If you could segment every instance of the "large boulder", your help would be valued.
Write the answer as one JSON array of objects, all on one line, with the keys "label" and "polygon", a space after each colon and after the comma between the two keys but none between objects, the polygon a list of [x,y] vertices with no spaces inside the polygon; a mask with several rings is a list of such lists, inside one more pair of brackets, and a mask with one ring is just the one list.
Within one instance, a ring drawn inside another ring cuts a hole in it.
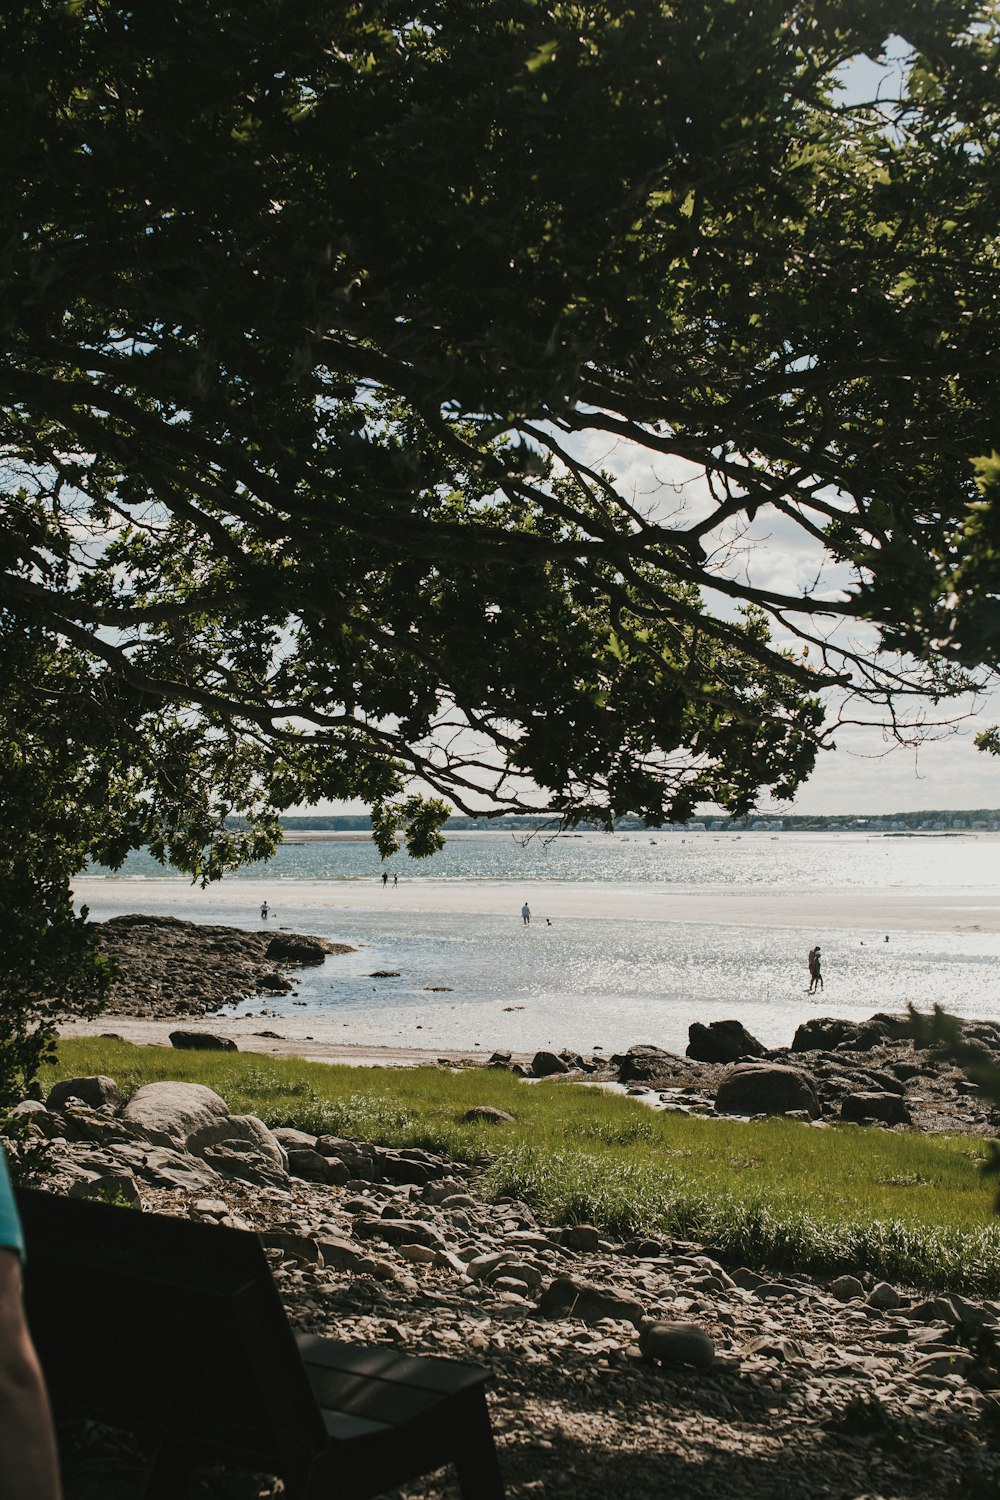
[{"label": "large boulder", "polygon": [[792,1052],[815,1051],[830,1051],[845,1042],[853,1040],[857,1035],[860,1028],[858,1023],[827,1017],[814,1017],[801,1024],[795,1032],[791,1046]]},{"label": "large boulder", "polygon": [[122,1112],[122,1117],[141,1128],[159,1132],[185,1145],[190,1137],[206,1127],[230,1119],[230,1111],[224,1100],[208,1087],[196,1083],[165,1081],[144,1085],[133,1095]]},{"label": "large boulder", "polygon": [[336,945],[329,945],[317,938],[291,933],[277,933],[269,942],[266,951],[267,958],[274,962],[302,965],[323,963],[332,947],[336,952]]},{"label": "large boulder", "polygon": [[817,1050],[868,1051],[890,1042],[914,1038],[916,1025],[908,1014],[876,1013],[866,1021],[858,1022],[828,1018],[813,1018],[800,1025],[794,1036],[791,1050],[796,1052]]},{"label": "large boulder", "polygon": [[193,1154],[211,1160],[216,1147],[225,1146],[260,1157],[270,1166],[280,1173],[286,1173],[288,1166],[288,1158],[284,1147],[262,1120],[252,1115],[230,1116],[222,1120],[212,1120],[188,1136],[187,1149]]},{"label": "large boulder", "polygon": [[232,1039],[212,1032],[200,1031],[177,1030],[169,1033],[169,1041],[174,1048],[182,1050],[206,1050],[234,1052],[238,1050],[237,1043]]},{"label": "large boulder", "polygon": [[61,1110],[68,1100],[75,1098],[95,1109],[107,1107],[117,1110],[121,1105],[121,1095],[115,1081],[108,1076],[97,1075],[62,1080],[53,1085],[46,1099],[46,1108],[50,1110]]},{"label": "large boulder", "polygon": [[625,1055],[619,1059],[613,1057],[612,1061],[618,1064],[618,1081],[622,1083],[651,1081],[672,1074],[678,1064],[682,1061],[678,1055],[651,1044],[638,1044],[629,1048]]},{"label": "large boulder", "polygon": [[711,1063],[732,1063],[743,1057],[762,1057],[767,1049],[737,1020],[712,1021],[708,1026],[698,1022],[692,1023],[689,1028],[689,1043],[685,1053],[690,1059]]},{"label": "large boulder", "polygon": [[764,1114],[782,1114],[803,1110],[813,1119],[820,1115],[820,1107],[810,1079],[799,1070],[779,1064],[739,1064],[733,1068],[720,1085],[715,1102],[718,1113],[742,1115]]},{"label": "large boulder", "polygon": [[532,1076],[541,1078],[569,1072],[568,1064],[561,1058],[550,1051],[538,1051],[533,1058],[530,1071]]}]

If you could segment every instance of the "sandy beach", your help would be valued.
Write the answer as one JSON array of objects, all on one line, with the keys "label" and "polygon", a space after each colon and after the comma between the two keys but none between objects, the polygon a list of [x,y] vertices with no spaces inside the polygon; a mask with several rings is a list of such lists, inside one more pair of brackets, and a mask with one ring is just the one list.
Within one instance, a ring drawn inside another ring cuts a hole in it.
[{"label": "sandy beach", "polygon": [[[240,1050],[277,1057],[296,1057],[309,1061],[365,1067],[413,1067],[433,1065],[444,1059],[456,1063],[483,1056],[481,1050],[431,1049],[391,1046],[371,1046],[327,1042],[307,1036],[309,1018],[284,1018],[279,1022],[264,1022],[257,1018],[212,1017],[163,1020],[135,1020],[116,1016],[89,1020],[73,1019],[60,1023],[59,1032],[62,1037],[86,1037],[113,1035],[138,1045],[170,1046],[169,1034],[177,1030],[206,1032],[232,1038]],[[260,1034],[264,1028],[277,1030],[279,1037],[267,1037]]]}]

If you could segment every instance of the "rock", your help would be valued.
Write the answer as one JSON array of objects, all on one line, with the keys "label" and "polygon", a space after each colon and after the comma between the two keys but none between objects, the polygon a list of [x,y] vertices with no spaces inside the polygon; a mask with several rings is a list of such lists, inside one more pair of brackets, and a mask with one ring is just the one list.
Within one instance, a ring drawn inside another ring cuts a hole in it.
[{"label": "rock", "polygon": [[141,1209],[142,1201],[138,1185],[133,1174],[126,1172],[111,1172],[99,1176],[89,1181],[77,1181],[70,1189],[69,1197],[92,1199],[119,1206]]},{"label": "rock", "polygon": [[898,1308],[901,1304],[902,1299],[896,1289],[886,1282],[879,1282],[872,1289],[868,1295],[867,1300],[868,1305],[883,1311]]},{"label": "rock", "polygon": [[506,1069],[510,1065],[512,1058],[512,1053],[508,1050],[496,1050],[491,1055],[487,1064],[488,1067],[502,1068]]},{"label": "rock", "polygon": [[203,1031],[185,1031],[179,1030],[169,1033],[169,1041],[173,1047],[182,1050],[205,1050],[235,1052],[239,1048],[234,1040],[215,1033]]},{"label": "rock", "polygon": [[402,1259],[412,1264],[430,1265],[435,1264],[438,1258],[438,1253],[430,1247],[419,1243],[403,1243],[398,1246],[398,1253]]},{"label": "rock", "polygon": [[734,1067],[720,1085],[716,1095],[715,1108],[719,1113],[749,1115],[760,1113],[773,1114],[803,1110],[813,1119],[820,1115],[820,1107],[809,1078],[798,1069],[778,1064],[741,1064]]},{"label": "rock", "polygon": [[667,1364],[683,1364],[707,1369],[715,1363],[716,1352],[713,1340],[701,1329],[692,1323],[658,1321],[654,1322],[645,1321],[639,1332],[639,1347],[644,1358]]},{"label": "rock", "polygon": [[670,1076],[682,1061],[678,1055],[650,1044],[638,1044],[629,1048],[625,1055],[620,1058],[614,1057],[610,1060],[618,1065],[618,1081],[622,1083],[637,1082],[646,1082],[666,1076]]},{"label": "rock", "polygon": [[265,953],[266,958],[272,962],[300,965],[315,965],[323,963],[330,952],[342,951],[341,945],[330,944],[319,938],[290,933],[277,933],[268,941]]},{"label": "rock", "polygon": [[317,1136],[291,1127],[281,1127],[275,1127],[272,1133],[287,1152],[293,1149],[305,1149],[314,1150],[316,1146]]},{"label": "rock", "polygon": [[846,1121],[854,1122],[877,1121],[890,1125],[911,1124],[911,1114],[904,1100],[896,1094],[882,1091],[848,1093],[843,1099],[841,1105],[841,1117]]},{"label": "rock", "polygon": [[847,1302],[865,1297],[865,1288],[859,1279],[849,1275],[843,1275],[833,1280],[829,1286],[830,1294],[841,1302]]},{"label": "rock", "polygon": [[707,1026],[697,1022],[691,1024],[689,1028],[689,1042],[686,1052],[687,1057],[695,1060],[713,1063],[730,1063],[747,1056],[763,1056],[766,1049],[738,1020],[714,1021]]},{"label": "rock", "polygon": [[400,971],[382,970],[377,970],[370,973],[367,977],[380,978],[401,977]]},{"label": "rock", "polygon": [[75,1098],[95,1109],[109,1108],[117,1111],[123,1102],[115,1079],[101,1075],[62,1080],[53,1085],[46,1099],[46,1107],[50,1110],[60,1110],[69,1099]]},{"label": "rock", "polygon": [[471,1123],[483,1122],[492,1124],[513,1123],[515,1119],[513,1115],[501,1109],[487,1105],[473,1106],[462,1117],[462,1122]]},{"label": "rock", "polygon": [[13,1118],[27,1121],[30,1135],[37,1137],[41,1136],[48,1139],[56,1139],[66,1134],[65,1123],[59,1114],[47,1109],[40,1100],[24,1100],[15,1105],[10,1112]]},{"label": "rock", "polygon": [[352,1226],[354,1235],[360,1239],[381,1239],[390,1244],[397,1245],[410,1242],[424,1245],[436,1250],[447,1249],[447,1243],[440,1231],[431,1225],[420,1221],[401,1219],[378,1219],[356,1218]]},{"label": "rock", "polygon": [[584,1253],[596,1251],[600,1247],[601,1236],[599,1230],[595,1226],[584,1224],[566,1226],[560,1234],[560,1243],[568,1248]]},{"label": "rock", "polygon": [[859,1029],[858,1023],[827,1017],[814,1017],[799,1025],[794,1035],[791,1046],[792,1052],[815,1051],[830,1051],[844,1042],[855,1038]]},{"label": "rock", "polygon": [[805,1351],[802,1345],[794,1339],[766,1334],[751,1340],[746,1349],[746,1354],[754,1354],[783,1363],[798,1362],[806,1358]]},{"label": "rock", "polygon": [[122,1118],[142,1128],[156,1131],[186,1144],[188,1138],[204,1127],[229,1118],[229,1108],[221,1097],[202,1084],[180,1082],[158,1082],[145,1085],[134,1094],[122,1110]]},{"label": "rock", "polygon": [[323,1257],[318,1243],[310,1237],[292,1230],[276,1229],[262,1232],[258,1236],[266,1249],[278,1249],[284,1257],[291,1258],[305,1264],[322,1264]]},{"label": "rock", "polygon": [[348,1240],[338,1237],[326,1235],[317,1240],[324,1265],[340,1270],[354,1271],[371,1263],[371,1256]]},{"label": "rock", "polygon": [[263,1121],[251,1115],[243,1116],[230,1116],[221,1121],[212,1120],[189,1134],[186,1144],[192,1154],[207,1158],[219,1147],[246,1149],[260,1158],[281,1175],[286,1174],[288,1167],[288,1157],[283,1147]]},{"label": "rock", "polygon": [[566,1277],[560,1277],[553,1280],[545,1289],[538,1302],[539,1312],[548,1317],[576,1317],[593,1324],[605,1318],[631,1322],[639,1328],[644,1316],[641,1304],[616,1289],[603,1288]]},{"label": "rock", "polygon": [[343,1163],[327,1157],[310,1148],[293,1147],[287,1151],[289,1174],[301,1180],[319,1184],[343,1186],[350,1178],[350,1171]]},{"label": "rock", "polygon": [[531,1075],[535,1077],[545,1077],[568,1073],[569,1069],[567,1063],[555,1054],[549,1051],[539,1051],[534,1055],[530,1069]]},{"label": "rock", "polygon": [[466,1274],[473,1280],[486,1280],[509,1262],[515,1259],[514,1253],[510,1251],[494,1251],[475,1256],[466,1265]]}]

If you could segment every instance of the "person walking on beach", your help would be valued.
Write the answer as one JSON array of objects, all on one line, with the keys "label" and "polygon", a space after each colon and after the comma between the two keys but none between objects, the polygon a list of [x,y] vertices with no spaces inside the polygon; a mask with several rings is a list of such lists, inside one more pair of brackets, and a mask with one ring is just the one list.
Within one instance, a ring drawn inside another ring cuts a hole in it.
[{"label": "person walking on beach", "polygon": [[394,873],[393,878],[393,887],[396,888],[398,887],[398,875]]},{"label": "person walking on beach", "polygon": [[530,924],[530,916],[531,918],[530,908],[526,899],[521,909],[522,920],[524,925],[526,926]]},{"label": "person walking on beach", "polygon": [[388,872],[383,872],[381,879],[382,879],[383,888],[387,887],[388,879]]},{"label": "person walking on beach", "polygon": [[812,994],[818,990],[823,991],[823,980],[821,970],[821,949],[817,946],[809,952],[808,959],[810,978],[810,983],[808,993]]},{"label": "person walking on beach", "polygon": [[262,920],[267,920],[269,913],[269,907],[266,900],[262,902],[260,910],[260,916]]}]

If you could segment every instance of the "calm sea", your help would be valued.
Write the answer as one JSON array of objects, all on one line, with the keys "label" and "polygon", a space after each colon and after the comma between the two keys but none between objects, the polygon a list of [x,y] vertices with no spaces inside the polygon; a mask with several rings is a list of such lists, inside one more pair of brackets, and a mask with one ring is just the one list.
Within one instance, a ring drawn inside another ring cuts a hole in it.
[{"label": "calm sea", "polygon": [[[656,834],[564,836],[550,842],[495,832],[454,836],[442,854],[422,863],[398,855],[384,866],[367,840],[307,841],[285,845],[274,858],[202,892],[138,854],[117,874],[94,871],[77,886],[94,919],[135,910],[260,929],[260,901],[270,905],[269,924],[349,942],[357,951],[303,973],[294,996],[239,1007],[235,1014],[259,1015],[283,1034],[370,1045],[529,1050],[543,1046],[617,1050],[644,1041],[683,1051],[690,1022],[737,1017],[768,1046],[787,1045],[800,1021],[813,1014],[864,1017],[874,1012],[941,1003],[960,1014],[1000,1020],[999,836],[900,837],[854,834]],[[823,947],[825,993],[806,995],[805,952],[818,940]],[[963,920],[943,910],[949,900],[986,919]],[[518,913],[524,898],[532,905],[532,923],[525,928]],[[927,917],[900,922],[908,906]]]}]

